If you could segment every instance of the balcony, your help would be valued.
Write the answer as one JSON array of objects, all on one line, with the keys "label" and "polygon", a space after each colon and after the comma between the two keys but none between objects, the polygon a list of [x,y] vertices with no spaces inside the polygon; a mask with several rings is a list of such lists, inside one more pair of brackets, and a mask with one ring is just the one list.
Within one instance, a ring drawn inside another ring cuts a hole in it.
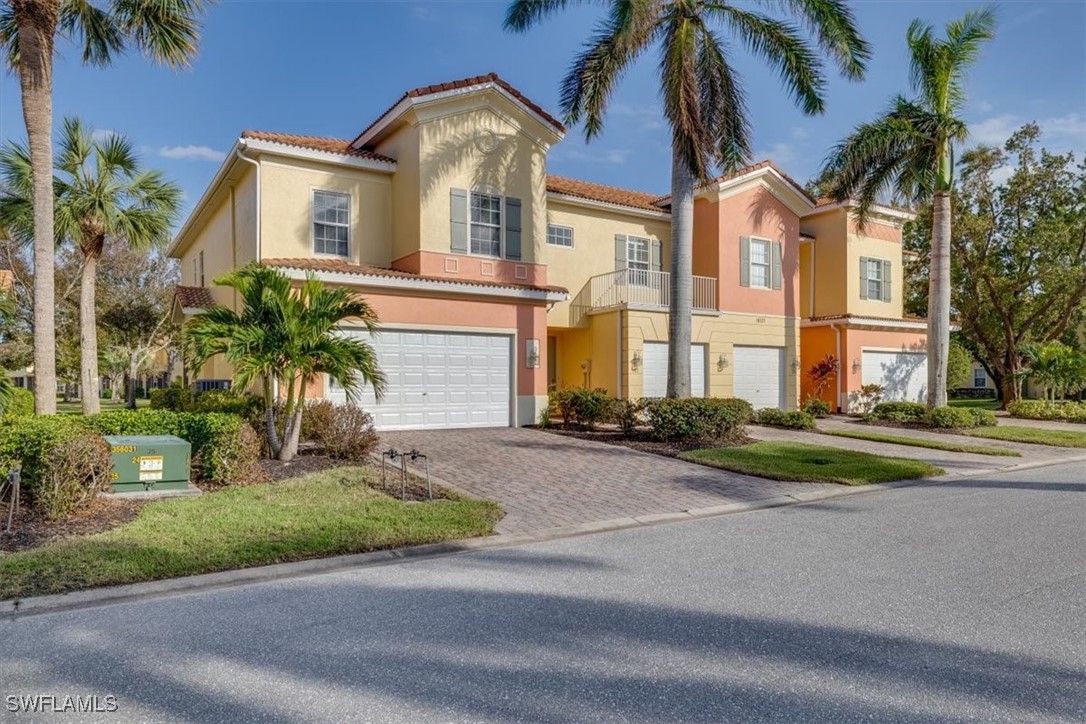
[{"label": "balcony", "polygon": [[[571,306],[572,324],[577,327],[583,320],[584,315],[595,310],[619,307],[654,309],[668,309],[670,297],[670,273],[637,269],[624,269],[592,277],[572,301]],[[717,282],[716,278],[693,276],[693,311],[715,312],[717,308]]]}]

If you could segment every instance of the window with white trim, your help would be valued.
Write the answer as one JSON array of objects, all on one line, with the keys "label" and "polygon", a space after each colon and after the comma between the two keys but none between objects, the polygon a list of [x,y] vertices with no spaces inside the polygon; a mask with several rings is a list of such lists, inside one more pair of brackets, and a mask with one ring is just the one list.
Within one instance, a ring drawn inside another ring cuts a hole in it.
[{"label": "window with white trim", "polygon": [[976,388],[985,388],[987,385],[987,380],[985,370],[982,368],[976,368],[974,371],[974,375],[973,386]]},{"label": "window with white trim", "polygon": [[770,288],[771,274],[770,242],[766,240],[750,239],[750,287]]},{"label": "window with white trim", "polygon": [[630,283],[642,285],[648,285],[649,277],[648,273],[651,268],[651,243],[648,238],[628,236],[626,259]]},{"label": "window with white trim", "polygon": [[868,258],[866,262],[867,270],[867,299],[872,300],[883,300],[883,260]]},{"label": "window with white trim", "polygon": [[547,230],[547,244],[556,246],[573,248],[573,228],[568,226],[548,225]]},{"label": "window with white trim", "polygon": [[501,258],[502,211],[502,196],[482,193],[472,192],[470,199],[470,231],[469,235],[470,245],[469,249],[471,254],[495,257]]},{"label": "window with white trim", "polygon": [[315,253],[340,256],[349,256],[350,198],[349,194],[335,192],[314,190],[312,198],[313,244]]}]

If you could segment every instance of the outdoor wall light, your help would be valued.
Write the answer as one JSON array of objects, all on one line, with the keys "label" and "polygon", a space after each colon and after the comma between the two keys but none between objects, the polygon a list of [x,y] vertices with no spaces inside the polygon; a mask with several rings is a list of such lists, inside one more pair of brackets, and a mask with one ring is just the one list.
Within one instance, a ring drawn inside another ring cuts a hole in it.
[{"label": "outdoor wall light", "polygon": [[538,368],[540,365],[540,343],[538,339],[526,339],[526,368]]},{"label": "outdoor wall light", "polygon": [[630,362],[631,370],[636,372],[640,369],[643,361],[642,357],[640,352],[635,351],[632,357]]},{"label": "outdoor wall light", "polygon": [[800,368],[800,360],[797,358],[793,358],[792,363],[791,361],[791,366],[793,373],[797,372]]},{"label": "outdoor wall light", "polygon": [[853,373],[858,373],[862,370],[862,366],[860,358],[854,358],[852,365],[852,369]]},{"label": "outdoor wall light", "polygon": [[728,362],[725,354],[721,353],[718,358],[716,365],[718,371],[722,371],[728,367]]}]

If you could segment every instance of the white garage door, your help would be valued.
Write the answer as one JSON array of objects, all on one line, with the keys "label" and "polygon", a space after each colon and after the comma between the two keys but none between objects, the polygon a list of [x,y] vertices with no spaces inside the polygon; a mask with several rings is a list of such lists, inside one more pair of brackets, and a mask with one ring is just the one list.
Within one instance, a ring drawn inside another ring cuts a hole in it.
[{"label": "white garage door", "polygon": [[880,384],[884,388],[882,399],[889,401],[902,401],[925,402],[927,389],[927,358],[925,353],[863,351],[862,356],[862,384]]},{"label": "white garage door", "polygon": [[783,390],[784,348],[768,347],[752,347],[734,346],[733,351],[734,362],[733,379],[734,396],[748,401],[755,409],[783,407]]},{"label": "white garage door", "polygon": [[[386,392],[380,403],[376,402],[371,388],[367,387],[358,403],[373,415],[376,427],[385,430],[509,426],[511,410],[511,340],[510,336],[383,330],[371,340],[377,352],[379,364],[387,379]],[[336,402],[347,401],[343,388],[329,386],[327,397]],[[348,334],[369,339],[368,333],[352,331]]]},{"label": "white garage door", "polygon": [[[643,352],[643,398],[657,398],[666,397],[668,369],[668,343],[645,342]],[[691,362],[691,394],[695,397],[704,397],[706,393],[705,377],[706,373],[705,362],[706,356],[705,345],[695,343],[691,348],[690,356]]]}]

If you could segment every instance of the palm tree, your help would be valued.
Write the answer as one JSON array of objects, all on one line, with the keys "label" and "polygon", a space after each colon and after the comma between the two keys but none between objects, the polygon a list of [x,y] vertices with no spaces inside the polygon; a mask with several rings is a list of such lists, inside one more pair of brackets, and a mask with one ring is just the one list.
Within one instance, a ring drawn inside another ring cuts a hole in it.
[{"label": "palm tree", "polygon": [[[824,108],[825,79],[820,55],[796,25],[752,10],[744,3],[727,0],[604,0],[608,14],[571,67],[562,84],[561,108],[570,124],[583,120],[588,141],[601,133],[606,106],[623,74],[650,46],[658,48],[660,81],[665,115],[671,126],[672,163],[671,282],[669,340],[668,397],[690,396],[690,350],[692,314],[692,237],[694,192],[697,184],[709,181],[715,168],[729,174],[750,159],[750,130],[745,97],[719,28],[734,34],[746,48],[778,71],[784,84],[806,114],[819,114]],[[870,50],[857,31],[851,12],[841,0],[763,0],[768,8],[782,8],[805,25],[817,46],[835,62],[847,79],[861,79]],[[573,4],[573,0],[513,0],[507,12],[505,28],[523,32],[548,15]]]},{"label": "palm tree", "polygon": [[34,238],[34,366],[36,387],[35,408],[37,414],[54,414],[56,410],[55,388],[54,253],[54,221],[52,176],[52,74],[56,35],[77,39],[81,45],[83,63],[104,67],[128,46],[135,46],[154,61],[172,67],[186,67],[196,53],[200,26],[198,18],[209,0],[109,0],[97,6],[92,0],[7,0],[0,9],[0,45],[6,53],[9,66],[19,74],[24,121],[27,129],[33,180]]},{"label": "palm tree", "polygon": [[967,138],[967,126],[960,116],[965,104],[963,84],[966,70],[976,62],[982,42],[994,36],[995,14],[991,8],[966,13],[962,19],[947,24],[945,40],[936,38],[932,26],[914,19],[905,36],[910,53],[910,81],[917,98],[913,101],[898,95],[884,114],[873,121],[859,125],[852,134],[834,148],[824,170],[833,180],[831,195],[838,200],[858,197],[858,216],[862,225],[880,196],[887,193],[912,205],[932,201],[933,219],[929,282],[928,337],[928,409],[946,405],[950,330],[950,267],[951,197],[954,180],[954,146]]},{"label": "palm tree", "polygon": [[[99,259],[108,239],[127,244],[139,251],[160,246],[169,240],[170,230],[179,213],[182,190],[175,183],[165,180],[159,171],[141,169],[131,143],[121,136],[114,134],[97,141],[78,119],[66,118],[64,122],[55,165],[54,194],[55,233],[58,242],[71,242],[82,254],[79,312],[80,316],[80,383],[83,414],[100,412],[96,304],[96,279]],[[0,221],[8,226],[19,240],[29,244],[34,238],[33,178],[30,150],[23,144],[7,144],[0,152],[0,176],[6,189],[0,197]]]},{"label": "palm tree", "polygon": [[[330,289],[310,274],[297,290],[286,275],[255,263],[216,278],[214,284],[233,288],[242,302],[240,313],[218,305],[195,316],[185,325],[184,333],[194,348],[197,368],[217,353],[223,355],[234,369],[233,386],[246,390],[260,378],[266,409],[267,434],[273,456],[286,462],[296,454],[308,382],[317,374],[324,374],[345,389],[349,398],[356,398],[366,384],[372,385],[379,399],[386,384],[371,344],[339,333],[338,328],[346,320],[362,324],[371,334],[377,331],[377,317],[369,305],[344,288]],[[284,405],[285,431],[280,439],[276,415],[275,384],[286,391]]]}]

